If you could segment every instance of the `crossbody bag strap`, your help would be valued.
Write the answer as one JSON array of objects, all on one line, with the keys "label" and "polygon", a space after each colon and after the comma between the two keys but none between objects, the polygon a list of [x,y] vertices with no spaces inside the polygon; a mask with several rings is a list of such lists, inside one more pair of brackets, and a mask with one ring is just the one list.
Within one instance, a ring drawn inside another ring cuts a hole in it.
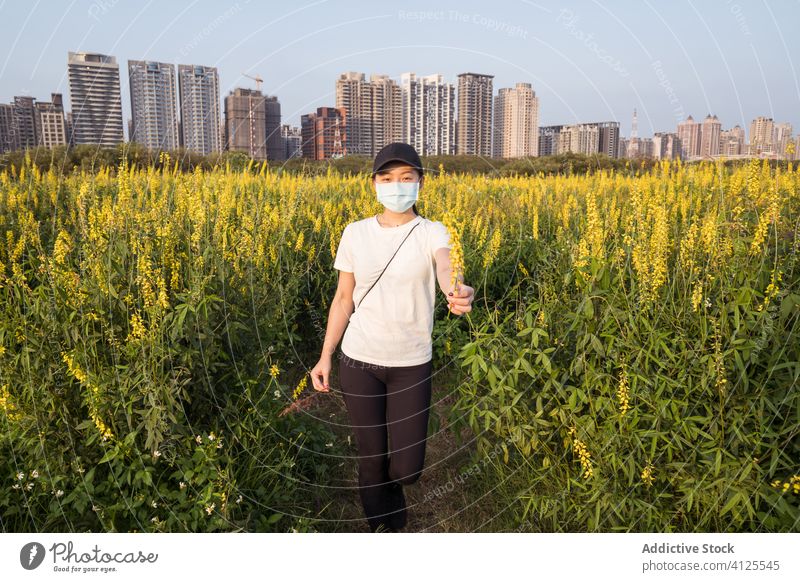
[{"label": "crossbody bag strap", "polygon": [[417,224],[412,227],[398,247],[381,272],[369,288],[361,299],[356,307],[357,308],[369,292],[374,286],[378,281],[385,271],[397,253],[413,230],[422,222],[418,222]]}]

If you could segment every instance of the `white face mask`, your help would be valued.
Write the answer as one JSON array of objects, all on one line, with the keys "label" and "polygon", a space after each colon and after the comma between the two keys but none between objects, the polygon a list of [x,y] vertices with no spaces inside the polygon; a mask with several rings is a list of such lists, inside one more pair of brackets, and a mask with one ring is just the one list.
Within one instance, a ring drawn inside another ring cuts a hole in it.
[{"label": "white face mask", "polygon": [[412,206],[418,200],[419,182],[386,182],[382,183],[376,183],[377,197],[380,202],[387,208],[395,212],[402,213]]}]

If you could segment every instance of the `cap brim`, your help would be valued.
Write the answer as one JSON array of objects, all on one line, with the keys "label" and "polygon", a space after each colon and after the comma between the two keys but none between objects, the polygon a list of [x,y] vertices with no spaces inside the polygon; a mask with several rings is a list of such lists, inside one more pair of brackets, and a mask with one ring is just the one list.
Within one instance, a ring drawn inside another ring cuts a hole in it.
[{"label": "cap brim", "polygon": [[379,172],[388,164],[392,162],[400,161],[418,170],[422,174],[424,174],[424,169],[420,166],[418,166],[402,158],[393,158],[383,162],[377,169],[373,169],[371,175],[375,176],[374,175]]}]

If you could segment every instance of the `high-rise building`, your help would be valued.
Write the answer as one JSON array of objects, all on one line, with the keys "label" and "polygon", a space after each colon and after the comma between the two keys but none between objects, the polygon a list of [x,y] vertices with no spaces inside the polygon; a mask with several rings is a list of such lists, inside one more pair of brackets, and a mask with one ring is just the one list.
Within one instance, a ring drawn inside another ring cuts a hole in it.
[{"label": "high-rise building", "polygon": [[373,101],[373,109],[372,113],[373,125],[372,153],[367,155],[374,156],[387,144],[400,141],[402,134],[402,100],[400,86],[387,75],[370,75],[370,84],[372,89]]},{"label": "high-rise building", "polygon": [[570,152],[586,154],[602,153],[614,158],[624,157],[627,147],[621,147],[622,141],[619,132],[619,122],[606,121],[608,122],[595,122],[570,125],[558,125],[539,127],[538,146],[539,156],[557,155]]},{"label": "high-rise building", "polygon": [[[348,153],[355,154],[372,155],[372,93],[365,79],[364,73],[354,72],[341,73],[336,82],[336,99],[335,104],[337,109],[343,109],[345,113],[344,117],[347,128],[347,141]],[[307,140],[304,132],[303,142],[305,153]],[[304,157],[308,157],[304,152]]]},{"label": "high-rise building", "polygon": [[640,157],[651,159],[655,157],[654,147],[654,143],[652,138],[639,138],[638,155]]},{"label": "high-rise building", "polygon": [[347,131],[347,150],[349,154],[358,154],[373,157],[385,145],[402,139],[402,104],[400,86],[386,75],[371,75],[370,80],[366,82],[364,73],[348,72],[340,75],[336,82],[336,109],[345,109],[345,124]]},{"label": "high-rise building", "polygon": [[435,155],[451,155],[455,153],[455,124],[456,102],[455,87],[451,84],[445,83],[441,74],[417,77],[415,73],[403,73],[400,82],[402,107],[402,128],[400,140],[413,146],[420,156]]},{"label": "high-rise building", "polygon": [[633,138],[628,139],[622,138],[620,141],[620,158],[640,159],[644,158],[651,159],[656,157],[656,150],[657,144],[654,138],[644,138],[636,136],[635,142]]},{"label": "high-rise building", "polygon": [[282,161],[286,159],[285,154],[285,146],[281,136],[281,110],[280,103],[277,96],[267,95],[265,98],[265,114],[267,149],[267,159],[275,161]]},{"label": "high-rise building", "polygon": [[619,158],[628,158],[628,153],[630,142],[629,138],[621,137],[619,145]]},{"label": "high-rise building", "polygon": [[320,107],[313,113],[301,115],[302,154],[304,158],[318,160],[342,157],[348,150],[347,140],[348,136],[346,129],[346,112],[344,108]]},{"label": "high-rise building", "polygon": [[750,126],[749,147],[749,154],[752,156],[759,156],[763,153],[769,154],[774,153],[775,146],[774,141],[774,120],[770,118],[759,116],[752,121]]},{"label": "high-rise building", "polygon": [[658,132],[654,134],[652,141],[653,145],[653,157],[656,159],[677,159],[680,155],[680,145],[677,133],[662,132]]},{"label": "high-rise building", "polygon": [[119,73],[119,68],[115,57],[96,53],[80,53],[68,52],[68,72],[72,113],[72,133],[75,144],[95,144],[105,146],[113,146],[123,141],[123,128]]},{"label": "high-rise building", "polygon": [[793,129],[790,123],[783,122],[774,124],[774,136],[773,141],[775,145],[775,152],[780,159],[792,159],[787,156],[786,151],[788,144],[792,142],[792,133]]},{"label": "high-rise building", "polygon": [[704,158],[712,158],[719,155],[720,143],[721,124],[716,115],[708,115],[701,124],[700,150],[700,156]]},{"label": "high-rise building", "polygon": [[242,151],[255,159],[266,159],[266,110],[264,96],[260,90],[241,88],[235,88],[225,99],[225,149],[229,151]]},{"label": "high-rise building", "polygon": [[14,120],[14,108],[13,104],[2,103],[0,106],[0,153],[3,153],[15,150],[19,148]]},{"label": "high-rise building", "polygon": [[129,140],[141,144],[149,149],[175,150],[179,145],[178,118],[176,103],[176,85],[174,64],[137,60],[129,60],[128,65],[132,120]]},{"label": "high-rise building", "polygon": [[588,124],[598,126],[599,143],[598,144],[598,152],[606,155],[612,158],[619,158],[619,149],[620,129],[619,122],[608,121],[592,123]]},{"label": "high-rise building", "polygon": [[555,155],[558,153],[560,145],[560,133],[564,126],[562,125],[555,125],[551,126],[544,126],[539,128],[538,149],[538,156],[546,156]]},{"label": "high-rise building", "polygon": [[23,149],[34,148],[37,144],[35,125],[35,117],[34,98],[29,96],[15,96],[13,101],[14,121],[18,143],[18,148]]},{"label": "high-rise building", "polygon": [[746,145],[744,129],[737,125],[729,130],[720,131],[720,154],[726,157],[732,157],[746,155]]},{"label": "high-rise building", "polygon": [[73,127],[74,128],[72,112],[65,112],[65,124],[67,144],[71,146],[74,145]]},{"label": "high-rise building", "polygon": [[538,118],[538,98],[532,88],[530,83],[517,83],[514,88],[501,88],[495,98],[494,107],[494,123],[493,156],[499,158],[510,158],[538,156],[538,139],[539,135]]},{"label": "high-rise building", "polygon": [[289,159],[302,156],[302,135],[301,128],[286,124],[282,124],[280,132],[284,150],[283,159],[289,160]]},{"label": "high-rise building", "polygon": [[701,125],[693,120],[693,116],[689,115],[686,120],[679,123],[677,128],[677,132],[681,148],[681,159],[686,160],[696,159],[700,155],[701,139]]},{"label": "high-rise building", "polygon": [[58,93],[51,93],[51,102],[41,102],[37,101],[34,106],[35,108],[35,127],[37,144],[46,147],[51,148],[55,146],[64,145],[67,143],[67,138],[62,94]]},{"label": "high-rise building", "polygon": [[188,150],[205,155],[222,151],[223,142],[220,124],[220,94],[218,73],[217,68],[209,66],[178,64],[178,82],[180,113],[180,131],[181,145]]},{"label": "high-rise building", "polygon": [[593,154],[598,153],[599,141],[599,129],[596,124],[578,124],[574,125],[564,126],[560,131],[558,148],[557,153],[560,154],[571,152],[583,154]]},{"label": "high-rise building", "polygon": [[458,75],[457,102],[457,141],[456,150],[458,155],[476,155],[488,157],[492,156],[493,100],[493,75],[470,73],[463,73]]},{"label": "high-rise building", "polygon": [[15,96],[12,104],[0,104],[0,152],[32,148],[38,146],[51,147],[66,144],[66,133],[63,106],[62,95],[58,93],[52,93],[52,102],[40,102],[29,96]]}]

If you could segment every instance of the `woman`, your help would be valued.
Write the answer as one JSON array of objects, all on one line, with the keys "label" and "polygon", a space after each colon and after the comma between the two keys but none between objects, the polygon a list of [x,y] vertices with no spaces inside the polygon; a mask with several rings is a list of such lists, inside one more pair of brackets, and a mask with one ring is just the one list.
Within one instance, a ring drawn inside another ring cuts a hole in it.
[{"label": "woman", "polygon": [[415,203],[424,180],[420,158],[412,146],[404,143],[392,143],[383,148],[374,159],[372,178],[378,199],[384,206],[384,213],[348,224],[343,231],[333,266],[340,271],[337,290],[331,305],[321,358],[311,372],[313,387],[319,391],[328,392],[332,356],[344,332],[339,374],[343,397],[355,435],[358,452],[359,493],[370,530],[398,531],[406,525],[407,515],[403,487],[418,480],[423,468],[431,397],[432,345],[431,341],[436,281],[445,294],[450,312],[458,316],[471,310],[474,289],[464,284],[459,273],[456,288],[451,288],[450,244],[448,231],[441,222],[433,222],[418,215]]}]

